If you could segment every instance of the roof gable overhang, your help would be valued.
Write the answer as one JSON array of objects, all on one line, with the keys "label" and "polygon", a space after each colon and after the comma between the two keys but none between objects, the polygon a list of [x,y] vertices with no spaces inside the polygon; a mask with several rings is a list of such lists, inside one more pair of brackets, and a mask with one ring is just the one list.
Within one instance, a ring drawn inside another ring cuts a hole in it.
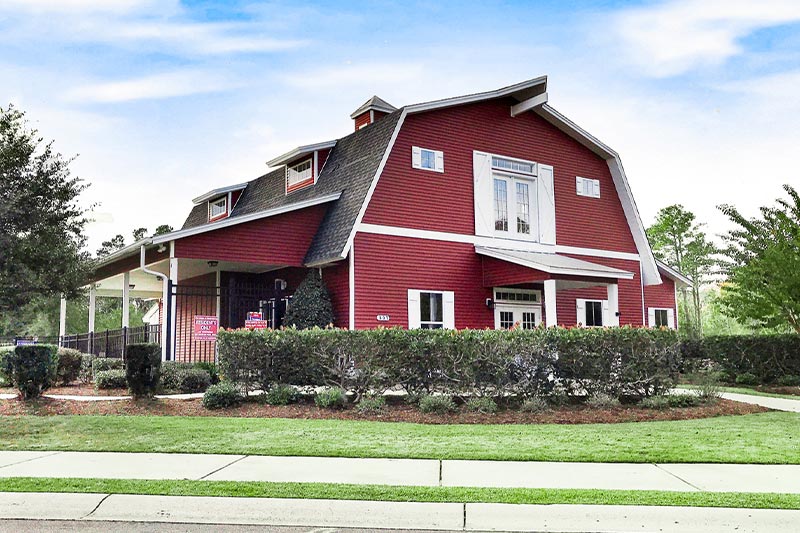
[{"label": "roof gable overhang", "polygon": [[512,97],[523,106],[513,106],[511,110],[512,116],[546,103],[547,99],[547,76],[539,77],[495,90],[410,105],[403,108],[407,114],[429,111],[505,97]]},{"label": "roof gable overhang", "polygon": [[193,204],[197,205],[209,200],[211,200],[231,192],[242,190],[246,188],[248,183],[242,183],[214,189],[202,195],[197,197],[192,200]]},{"label": "roof gable overhang", "polygon": [[316,151],[328,149],[334,147],[337,141],[333,140],[314,144],[302,146],[300,146],[273,159],[267,162],[268,167],[272,168],[284,165],[300,158],[311,155]]},{"label": "roof gable overhang", "polygon": [[663,275],[675,281],[677,285],[681,285],[687,287],[692,287],[694,284],[692,280],[675,269],[664,263],[660,261],[656,260],[656,262],[659,272]]}]

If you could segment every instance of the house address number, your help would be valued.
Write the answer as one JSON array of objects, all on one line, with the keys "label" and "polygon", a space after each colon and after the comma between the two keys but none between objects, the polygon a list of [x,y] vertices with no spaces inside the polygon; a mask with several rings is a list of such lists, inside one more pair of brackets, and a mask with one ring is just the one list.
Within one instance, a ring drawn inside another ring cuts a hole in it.
[{"label": "house address number", "polygon": [[383,322],[387,322],[390,320],[390,316],[388,315],[377,315],[376,317],[377,321]]}]

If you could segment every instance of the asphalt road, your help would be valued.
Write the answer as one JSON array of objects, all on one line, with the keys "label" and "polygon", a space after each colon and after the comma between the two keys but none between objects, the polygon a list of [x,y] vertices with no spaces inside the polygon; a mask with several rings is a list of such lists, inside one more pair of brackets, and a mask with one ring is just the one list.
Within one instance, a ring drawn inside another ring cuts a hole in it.
[{"label": "asphalt road", "polygon": [[[162,532],[177,533],[199,533],[203,532],[226,533],[249,533],[253,532],[286,533],[375,533],[375,529],[328,528],[273,526],[241,526],[233,525],[154,523],[91,521],[61,521],[27,520],[0,520],[0,533],[70,533],[74,532],[89,533],[158,533]],[[443,533],[442,531],[418,530],[380,530],[381,533]]]}]

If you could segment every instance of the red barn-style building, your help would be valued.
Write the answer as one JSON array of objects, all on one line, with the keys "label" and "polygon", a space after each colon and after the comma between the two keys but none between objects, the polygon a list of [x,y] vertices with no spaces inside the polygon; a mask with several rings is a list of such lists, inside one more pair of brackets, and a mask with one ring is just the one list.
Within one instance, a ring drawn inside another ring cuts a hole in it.
[{"label": "red barn-style building", "polygon": [[319,269],[331,295],[338,327],[493,328],[552,326],[677,326],[676,288],[691,281],[654,259],[618,154],[549,105],[546,77],[541,77],[496,90],[397,108],[374,96],[352,114],[355,131],[339,139],[299,147],[266,163],[272,170],[254,180],[215,189],[193,199],[193,207],[181,229],[138,242],[99,261],[89,296],[143,297],[161,300],[160,323],[148,334],[162,341],[165,358],[181,360],[213,359],[215,342],[195,339],[195,316],[216,316],[221,327],[242,327],[248,312],[261,312],[270,325],[277,327],[293,292],[310,269]]}]

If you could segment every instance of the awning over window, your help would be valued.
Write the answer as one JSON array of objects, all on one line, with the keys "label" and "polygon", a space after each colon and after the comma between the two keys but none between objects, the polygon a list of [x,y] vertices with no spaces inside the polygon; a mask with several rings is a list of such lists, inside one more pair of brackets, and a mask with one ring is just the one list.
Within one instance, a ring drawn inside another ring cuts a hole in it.
[{"label": "awning over window", "polygon": [[527,252],[475,246],[477,254],[555,275],[576,276],[595,278],[628,279],[633,279],[634,273],[558,254],[535,252]]}]

